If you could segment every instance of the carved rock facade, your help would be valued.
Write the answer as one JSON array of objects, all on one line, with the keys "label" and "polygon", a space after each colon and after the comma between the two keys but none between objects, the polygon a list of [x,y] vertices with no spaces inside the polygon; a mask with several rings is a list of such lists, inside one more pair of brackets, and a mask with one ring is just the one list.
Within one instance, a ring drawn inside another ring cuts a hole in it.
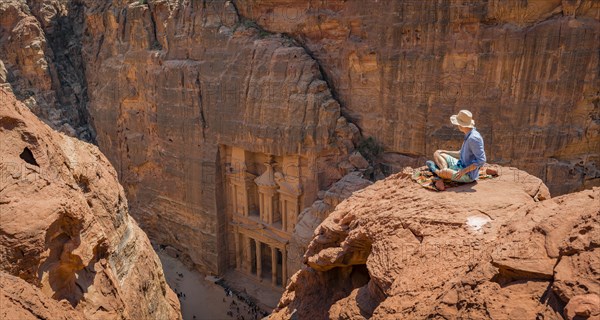
[{"label": "carved rock facade", "polygon": [[333,97],[314,60],[290,38],[268,33],[250,22],[240,18],[233,3],[224,1],[171,3],[166,1],[148,1],[149,4],[87,1],[86,6],[84,47],[90,114],[96,129],[98,144],[115,165],[128,196],[133,214],[155,242],[178,249],[182,258],[204,271],[221,274],[234,268],[260,274],[276,271],[274,284],[286,283],[286,243],[293,233],[300,211],[316,201],[318,191],[326,188],[347,173],[337,166],[354,148],[353,140],[359,131],[341,116],[339,104]]},{"label": "carved rock facade", "polygon": [[[337,187],[332,184],[346,176],[341,186],[369,184],[359,176],[347,175],[351,170],[370,170],[361,155],[353,154],[360,132],[381,142],[386,152],[380,160],[395,168],[432,154],[434,150],[458,148],[462,135],[450,127],[447,116],[466,106],[474,112],[491,162],[516,165],[546,180],[553,193],[563,193],[598,184],[600,154],[598,72],[598,38],[600,31],[598,4],[593,0],[512,2],[446,1],[428,8],[425,1],[380,1],[366,7],[359,1],[178,1],[156,0],[142,1],[48,0],[24,2],[13,0],[0,3],[4,19],[0,24],[0,82],[20,95],[33,109],[42,104],[39,115],[64,131],[84,137],[87,130],[117,170],[133,214],[155,243],[176,247],[181,258],[205,271],[220,274],[233,268],[263,274],[270,264],[272,283],[285,283],[284,265],[288,274],[298,266],[311,227],[318,224],[351,187]],[[298,173],[285,171],[287,163],[297,163]],[[94,130],[79,125],[87,119]]]}]

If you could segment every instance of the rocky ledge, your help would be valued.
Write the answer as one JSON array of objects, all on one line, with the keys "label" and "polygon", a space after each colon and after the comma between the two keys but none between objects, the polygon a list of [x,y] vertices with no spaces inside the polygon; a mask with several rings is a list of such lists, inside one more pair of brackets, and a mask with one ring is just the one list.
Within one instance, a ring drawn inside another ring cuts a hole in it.
[{"label": "rocky ledge", "polygon": [[43,123],[9,92],[0,89],[0,269],[0,319],[30,319],[42,318],[67,319],[181,319],[179,301],[165,281],[161,264],[147,237],[128,213],[127,201],[114,169],[96,147],[59,133]]},{"label": "rocky ledge", "polygon": [[463,319],[581,319],[599,317],[600,267],[600,187],[551,199],[546,186],[537,178],[515,168],[499,167],[500,177],[437,192],[424,189],[409,179],[410,170],[392,176],[355,193],[339,205],[316,230],[304,258],[305,266],[293,276],[271,319],[362,319]]}]

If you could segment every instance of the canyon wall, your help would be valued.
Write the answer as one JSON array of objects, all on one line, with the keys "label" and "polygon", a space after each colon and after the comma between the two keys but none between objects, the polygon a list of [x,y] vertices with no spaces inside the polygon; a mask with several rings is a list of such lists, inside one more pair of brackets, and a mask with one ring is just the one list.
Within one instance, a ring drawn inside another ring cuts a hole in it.
[{"label": "canyon wall", "polygon": [[[358,131],[340,116],[340,108],[322,77],[317,63],[290,38],[266,32],[250,21],[240,19],[233,3],[224,1],[188,2],[150,1],[146,3],[117,1],[108,2],[86,1],[85,34],[82,40],[89,99],[89,110],[99,146],[115,166],[128,197],[132,213],[155,242],[177,248],[182,258],[208,272],[222,273],[233,266],[241,248],[234,248],[234,228],[230,223],[233,214],[250,215],[258,210],[258,203],[252,199],[257,193],[246,195],[246,188],[256,189],[253,179],[264,173],[266,161],[289,182],[295,178],[300,186],[293,216],[316,199],[317,193],[342,177],[346,172],[337,168],[340,159],[354,148],[352,141]],[[238,177],[245,181],[240,190],[229,193]],[[282,237],[289,237],[294,225],[287,233],[274,232]],[[234,196],[250,198],[237,204]],[[244,218],[242,224],[254,223]]]},{"label": "canyon wall", "polygon": [[120,319],[181,319],[177,297],[165,281],[161,264],[146,235],[129,214],[124,191],[118,182],[116,172],[97,147],[59,133],[43,123],[22,103],[17,101],[12,93],[0,88],[0,243],[0,315],[7,319],[43,318]]},{"label": "canyon wall", "polygon": [[79,1],[41,0],[37,1],[7,0],[0,3],[0,74],[0,85],[10,90],[39,117],[52,127],[66,134],[88,141],[94,141],[94,133],[88,123],[86,82],[84,75],[84,62],[81,55],[81,43],[83,7]]},{"label": "canyon wall", "polygon": [[[291,271],[298,268],[311,231],[354,188],[342,182],[340,189],[333,184],[343,178],[359,187],[369,185],[365,178],[383,177],[373,164],[380,163],[388,173],[408,164],[415,165],[438,149],[459,149],[462,135],[449,124],[448,117],[464,107],[474,112],[478,129],[484,137],[489,162],[517,166],[543,179],[555,195],[600,184],[600,101],[599,94],[600,6],[597,1],[444,1],[434,4],[423,1],[374,1],[367,5],[362,1],[223,0],[205,1],[186,0],[34,1],[11,0],[0,3],[3,19],[0,25],[0,82],[56,129],[95,142],[115,167],[128,198],[131,212],[155,244],[172,247],[182,259],[204,271],[221,274],[234,267],[257,272],[260,243],[273,245],[272,271],[282,258]],[[274,187],[273,213],[266,224],[260,203],[259,176],[264,190]],[[293,206],[284,216],[280,213],[284,194]],[[284,230],[283,217],[290,215],[291,230]],[[354,149],[359,149],[371,162],[366,162]],[[277,270],[274,279],[283,275]]]},{"label": "canyon wall", "polygon": [[356,192],[335,209],[316,230],[304,257],[305,266],[293,276],[271,319],[564,319],[594,319],[600,316],[600,213],[600,187],[550,199],[548,189],[539,179],[515,168],[497,167],[501,176],[449,189],[444,192],[432,192],[411,181],[411,168]]},{"label": "canyon wall", "polygon": [[591,0],[467,1],[369,1],[368,6],[362,1],[328,0],[322,1],[268,0],[264,1],[236,0],[241,16],[251,19],[267,30],[284,33],[299,41],[318,62],[342,107],[342,113],[362,130],[363,135],[373,137],[382,143],[386,151],[403,155],[431,157],[436,149],[455,150],[460,148],[462,134],[452,128],[448,117],[464,108],[473,112],[477,127],[485,140],[488,162],[519,167],[545,181],[554,196],[600,184],[600,57],[600,2]]}]

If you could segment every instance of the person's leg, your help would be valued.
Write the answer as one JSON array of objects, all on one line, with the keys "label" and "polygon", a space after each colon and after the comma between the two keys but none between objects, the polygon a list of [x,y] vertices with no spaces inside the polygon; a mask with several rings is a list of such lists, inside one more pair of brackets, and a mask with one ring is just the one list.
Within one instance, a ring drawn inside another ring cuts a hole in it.
[{"label": "person's leg", "polygon": [[445,168],[447,169],[441,169],[436,171],[435,173],[440,177],[444,179],[451,180],[452,180],[452,177],[458,172],[456,171],[451,169]]},{"label": "person's leg", "polygon": [[441,152],[441,150],[438,150],[434,152],[433,160],[440,169],[446,169],[449,167],[447,162],[444,156],[446,154]]},{"label": "person's leg", "polygon": [[437,170],[435,173],[441,178],[457,182],[466,183],[472,182],[473,181],[469,175],[465,174],[459,178],[456,177],[458,170],[454,170],[449,168],[447,169]]},{"label": "person's leg", "polygon": [[456,182],[467,183],[473,181],[469,175],[465,174],[459,178],[456,177],[457,173],[463,168],[458,165],[459,160],[442,152],[441,155],[444,159],[448,165],[448,168],[444,169],[436,170],[435,174],[444,179],[451,180]]}]

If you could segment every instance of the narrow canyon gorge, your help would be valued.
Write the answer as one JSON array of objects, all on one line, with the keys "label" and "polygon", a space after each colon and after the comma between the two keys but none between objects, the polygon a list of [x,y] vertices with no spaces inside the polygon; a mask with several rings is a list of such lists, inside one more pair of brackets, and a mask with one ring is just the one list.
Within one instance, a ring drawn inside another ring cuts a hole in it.
[{"label": "narrow canyon gorge", "polygon": [[[272,319],[458,319],[547,319],[600,317],[600,268],[600,193],[600,2],[596,0],[453,0],[431,1],[403,0],[0,0],[0,170],[0,299],[0,316],[19,318],[172,319],[190,318],[203,302],[184,301],[173,269],[177,258],[198,279],[208,276],[216,282],[202,285],[223,292],[222,303],[243,303],[248,312],[273,312]],[[438,193],[421,187],[410,179],[438,149],[460,150],[463,136],[448,120],[461,109],[470,109],[485,143],[486,160],[500,175]]]}]

